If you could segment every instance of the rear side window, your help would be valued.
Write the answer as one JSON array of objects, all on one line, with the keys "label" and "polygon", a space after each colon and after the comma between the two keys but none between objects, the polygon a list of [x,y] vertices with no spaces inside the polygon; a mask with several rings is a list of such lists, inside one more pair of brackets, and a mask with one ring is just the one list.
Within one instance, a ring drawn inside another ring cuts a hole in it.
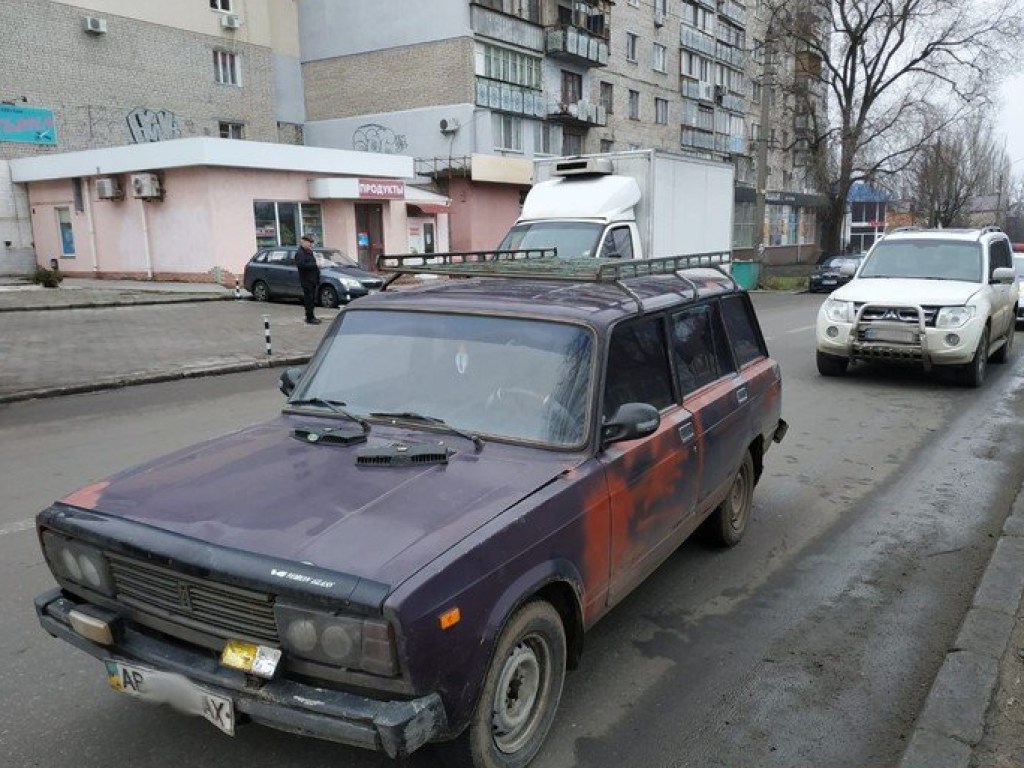
[{"label": "rear side window", "polygon": [[759,358],[766,355],[761,342],[752,310],[747,301],[741,296],[732,296],[723,298],[721,303],[723,317],[731,346],[738,366],[742,366]]},{"label": "rear side window", "polygon": [[269,253],[269,262],[276,264],[283,264],[290,260],[291,256],[290,251],[276,250]]},{"label": "rear side window", "polygon": [[680,391],[684,396],[734,371],[734,367],[716,304],[705,304],[688,307],[673,315],[670,324],[670,346]]},{"label": "rear side window", "polygon": [[610,418],[622,404],[634,402],[644,402],[661,409],[673,404],[674,400],[661,319],[657,317],[650,317],[620,325],[614,329],[610,343],[604,397],[604,416]]}]

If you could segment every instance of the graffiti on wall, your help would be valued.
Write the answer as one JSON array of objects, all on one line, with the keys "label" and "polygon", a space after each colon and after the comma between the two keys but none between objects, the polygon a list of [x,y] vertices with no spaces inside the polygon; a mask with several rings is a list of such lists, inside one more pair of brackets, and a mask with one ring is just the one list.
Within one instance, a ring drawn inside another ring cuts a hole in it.
[{"label": "graffiti on wall", "polygon": [[132,140],[136,143],[154,142],[180,138],[182,134],[177,117],[174,113],[166,110],[153,110],[148,108],[138,107],[129,112],[126,119]]},{"label": "graffiti on wall", "polygon": [[373,152],[388,154],[395,154],[403,152],[408,145],[404,135],[397,134],[391,129],[380,124],[370,123],[358,127],[353,134],[353,150]]}]

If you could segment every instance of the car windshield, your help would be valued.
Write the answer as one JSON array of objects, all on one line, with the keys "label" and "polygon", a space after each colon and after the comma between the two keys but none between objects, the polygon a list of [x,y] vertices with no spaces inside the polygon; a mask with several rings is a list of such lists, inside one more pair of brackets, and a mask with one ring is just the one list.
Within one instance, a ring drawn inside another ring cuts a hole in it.
[{"label": "car windshield", "polygon": [[353,415],[413,413],[443,421],[455,428],[480,435],[566,447],[579,446],[585,439],[592,376],[593,338],[588,330],[569,324],[502,317],[376,310],[347,311],[311,361],[309,371],[291,398],[295,401],[315,399],[343,402]]},{"label": "car windshield", "polygon": [[325,249],[316,251],[318,266],[322,268],[334,266],[357,266],[356,262],[350,257],[346,255],[341,251],[336,249]]},{"label": "car windshield", "polygon": [[557,248],[557,256],[564,258],[578,258],[595,256],[603,226],[597,223],[591,222],[535,222],[514,225],[499,246],[499,250],[518,250],[552,248]]},{"label": "car windshield", "polygon": [[980,243],[951,240],[912,240],[882,241],[876,245],[859,274],[859,278],[912,278],[982,282],[982,253]]}]

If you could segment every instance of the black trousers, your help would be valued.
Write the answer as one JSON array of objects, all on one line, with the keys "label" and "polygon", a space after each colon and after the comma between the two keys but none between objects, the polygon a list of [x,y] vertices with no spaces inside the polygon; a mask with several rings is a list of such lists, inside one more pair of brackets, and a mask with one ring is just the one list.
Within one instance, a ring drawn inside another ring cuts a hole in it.
[{"label": "black trousers", "polygon": [[305,316],[307,320],[314,319],[314,311],[317,287],[315,283],[302,282],[303,303],[305,310]]}]

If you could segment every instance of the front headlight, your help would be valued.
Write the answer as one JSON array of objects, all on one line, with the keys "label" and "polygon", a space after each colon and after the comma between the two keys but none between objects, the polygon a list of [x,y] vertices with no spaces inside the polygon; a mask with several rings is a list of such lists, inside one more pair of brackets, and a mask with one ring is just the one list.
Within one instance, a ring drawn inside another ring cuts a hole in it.
[{"label": "front headlight", "polygon": [[349,290],[359,290],[363,285],[357,280],[350,277],[342,276],[338,278],[342,286]]},{"label": "front headlight", "polygon": [[107,560],[99,550],[93,547],[57,534],[51,531],[44,531],[42,535],[43,551],[51,570],[57,576],[107,596],[114,596],[113,582]]},{"label": "front headlight", "polygon": [[829,299],[823,305],[826,316],[830,322],[844,322],[848,323],[853,322],[854,316],[854,306],[853,302]]},{"label": "front headlight", "polygon": [[279,603],[274,608],[281,641],[286,650],[302,658],[344,668],[362,670],[376,675],[394,676],[398,670],[394,634],[387,621],[335,615]]},{"label": "front headlight", "polygon": [[945,329],[955,329],[963,327],[969,320],[975,317],[977,309],[973,306],[962,306],[960,307],[946,307],[940,308],[937,314],[935,323],[936,328]]}]

